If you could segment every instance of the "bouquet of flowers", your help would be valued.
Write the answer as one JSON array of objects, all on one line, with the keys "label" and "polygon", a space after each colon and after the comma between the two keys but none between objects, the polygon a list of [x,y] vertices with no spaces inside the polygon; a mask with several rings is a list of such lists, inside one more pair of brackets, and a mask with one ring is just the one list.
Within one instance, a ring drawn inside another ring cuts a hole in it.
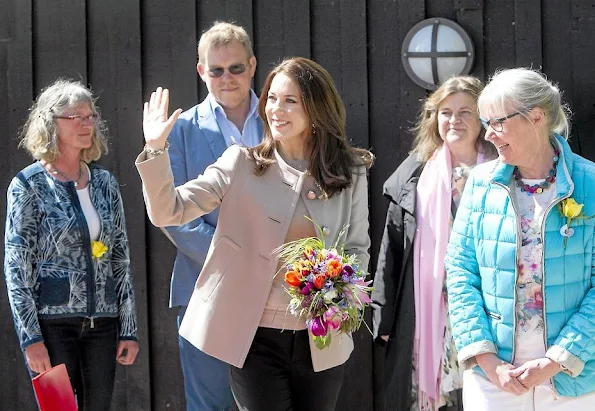
[{"label": "bouquet of flowers", "polygon": [[284,244],[273,252],[284,262],[285,276],[286,290],[291,297],[288,309],[296,317],[305,317],[307,326],[317,347],[322,350],[331,343],[331,329],[346,333],[358,330],[363,321],[363,310],[370,304],[371,281],[366,281],[367,272],[362,269],[355,255],[345,255],[338,243],[349,226],[345,226],[332,246],[327,249],[321,227],[313,222],[320,237],[305,238]]}]

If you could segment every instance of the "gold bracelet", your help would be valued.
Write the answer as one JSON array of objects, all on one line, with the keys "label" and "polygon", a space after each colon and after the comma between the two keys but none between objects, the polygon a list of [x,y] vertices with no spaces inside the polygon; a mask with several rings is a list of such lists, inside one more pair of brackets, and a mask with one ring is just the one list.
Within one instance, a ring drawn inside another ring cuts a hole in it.
[{"label": "gold bracelet", "polygon": [[150,155],[154,157],[162,154],[168,150],[169,148],[169,143],[170,142],[166,141],[165,147],[162,149],[155,150],[148,146],[147,144],[145,145],[143,150]]}]

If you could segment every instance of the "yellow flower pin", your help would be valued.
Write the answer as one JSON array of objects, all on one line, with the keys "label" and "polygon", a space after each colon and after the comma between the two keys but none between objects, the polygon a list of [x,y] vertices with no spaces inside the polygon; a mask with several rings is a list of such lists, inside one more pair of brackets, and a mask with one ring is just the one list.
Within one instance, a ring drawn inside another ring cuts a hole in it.
[{"label": "yellow flower pin", "polygon": [[100,241],[93,241],[91,242],[91,246],[92,256],[95,258],[100,258],[107,252],[108,248],[107,246]]},{"label": "yellow flower pin", "polygon": [[573,198],[569,198],[562,201],[562,214],[567,218],[573,219],[580,216],[582,209],[584,205],[582,204],[578,204]]},{"label": "yellow flower pin", "polygon": [[564,248],[567,244],[568,238],[574,235],[574,229],[570,227],[571,224],[574,219],[589,219],[595,216],[585,216],[582,211],[584,204],[580,204],[576,202],[573,198],[569,198],[562,201],[559,205],[559,210],[562,216],[566,218],[566,223],[560,229],[560,233],[564,238]]}]

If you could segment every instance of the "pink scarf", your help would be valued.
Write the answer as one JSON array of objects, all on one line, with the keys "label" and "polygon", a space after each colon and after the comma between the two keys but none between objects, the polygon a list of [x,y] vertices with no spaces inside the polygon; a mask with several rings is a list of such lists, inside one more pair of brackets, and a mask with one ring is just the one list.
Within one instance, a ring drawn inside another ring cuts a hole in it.
[{"label": "pink scarf", "polygon": [[[439,385],[443,350],[446,315],[446,307],[443,291],[445,276],[444,260],[449,239],[452,197],[452,166],[450,152],[446,144],[442,144],[426,164],[420,176],[417,187],[416,208],[417,227],[414,242],[414,261],[415,323],[414,356],[419,383],[418,389],[421,403],[431,403],[437,409],[440,394]],[[478,164],[484,160],[481,152],[478,156]],[[421,344],[422,336],[425,343]]]}]

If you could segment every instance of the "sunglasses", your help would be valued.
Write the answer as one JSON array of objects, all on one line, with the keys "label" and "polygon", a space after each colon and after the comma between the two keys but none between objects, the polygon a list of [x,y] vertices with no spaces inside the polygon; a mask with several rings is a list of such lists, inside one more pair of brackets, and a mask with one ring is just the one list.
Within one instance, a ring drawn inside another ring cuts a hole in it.
[{"label": "sunglasses", "polygon": [[[227,70],[231,75],[237,75],[241,74],[245,72],[247,68],[247,64],[235,64],[228,67]],[[222,67],[215,67],[209,69],[207,73],[208,73],[209,77],[214,78],[221,78],[224,74],[226,69]]]}]

